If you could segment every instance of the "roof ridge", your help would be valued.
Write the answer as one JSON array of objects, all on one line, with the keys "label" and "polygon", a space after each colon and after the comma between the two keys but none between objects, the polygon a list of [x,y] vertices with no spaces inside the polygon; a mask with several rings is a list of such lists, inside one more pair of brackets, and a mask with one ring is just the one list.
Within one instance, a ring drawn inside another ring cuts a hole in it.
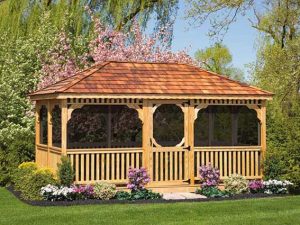
[{"label": "roof ridge", "polygon": [[[67,90],[79,82],[88,77],[94,73],[110,63],[112,62],[101,62],[103,63],[94,64],[96,65],[92,66],[93,69],[89,72],[86,74],[81,74],[79,75],[84,75],[83,76],[79,78],[74,80],[74,81],[62,88],[57,90],[56,92],[63,92]],[[89,69],[91,69],[90,67]],[[76,74],[78,75],[80,74]],[[97,68],[94,68],[95,67]]]},{"label": "roof ridge", "polygon": [[223,78],[232,82],[233,82],[237,83],[241,85],[245,85],[254,89],[264,92],[268,94],[272,94],[273,95],[274,93],[264,90],[255,86],[253,86],[244,82],[243,82],[236,80],[233,79],[228,77],[228,76],[221,74],[219,74],[215,72],[204,69],[201,67],[200,67],[193,65],[188,65],[196,68],[199,70],[201,70],[209,73],[215,76]]}]

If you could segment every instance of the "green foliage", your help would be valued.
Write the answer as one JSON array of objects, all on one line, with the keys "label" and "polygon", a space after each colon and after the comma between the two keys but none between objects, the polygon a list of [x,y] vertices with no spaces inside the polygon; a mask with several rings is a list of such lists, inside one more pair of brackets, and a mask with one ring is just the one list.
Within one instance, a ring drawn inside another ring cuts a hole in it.
[{"label": "green foliage", "polygon": [[289,172],[282,176],[282,178],[289,181],[293,183],[293,185],[288,188],[289,193],[294,194],[300,194],[300,166],[298,165],[296,165],[289,169]]},{"label": "green foliage", "polygon": [[243,76],[243,71],[239,70],[239,69],[232,66],[232,56],[228,48],[220,43],[217,43],[212,46],[202,50],[197,50],[195,54],[195,58],[199,63],[202,66],[208,70],[231,77],[231,78],[242,81],[244,79]]},{"label": "green foliage", "polygon": [[54,178],[53,172],[49,169],[41,168],[28,175],[28,177],[24,179],[24,183],[22,184],[20,189],[22,198],[32,200],[41,200],[42,198],[40,194],[41,188],[47,185],[48,184],[55,184],[56,182]]},{"label": "green foliage", "polygon": [[224,197],[228,197],[232,194],[231,193],[227,191],[223,191],[221,190],[217,187],[203,187],[205,188],[197,189],[196,189],[195,193],[198,194],[200,194],[210,198],[217,198]]},{"label": "green foliage", "polygon": [[161,194],[150,191],[152,190],[145,189],[141,189],[141,190],[129,192],[121,191],[117,192],[115,198],[119,200],[149,200],[160,199],[162,198]]},{"label": "green foliage", "polygon": [[69,159],[67,156],[62,156],[61,159],[61,163],[58,163],[58,178],[61,185],[64,186],[70,187],[73,182],[75,173],[74,172],[73,168]]},{"label": "green foliage", "polygon": [[233,174],[228,177],[229,178],[224,179],[224,184],[225,190],[231,193],[235,194],[239,194],[244,193],[248,191],[248,182],[244,176],[236,174]]},{"label": "green foliage", "polygon": [[42,198],[40,194],[41,188],[49,184],[55,184],[56,182],[54,178],[53,172],[49,169],[45,168],[40,168],[39,170],[37,166],[35,163],[31,162],[26,162],[19,165],[14,174],[13,178],[16,190],[19,190],[21,193],[21,197],[25,199],[32,200],[41,200]]},{"label": "green foliage", "polygon": [[15,169],[13,174],[12,179],[14,186],[15,190],[21,190],[22,186],[22,184],[24,184],[26,179],[28,179],[28,176],[32,174],[32,173],[38,169],[37,164],[33,162],[24,162],[20,164],[17,169]]},{"label": "green foliage", "polygon": [[94,192],[95,198],[97,198],[103,200],[108,200],[114,198],[117,192],[116,190],[116,186],[117,185],[104,182],[99,182],[94,185]]}]

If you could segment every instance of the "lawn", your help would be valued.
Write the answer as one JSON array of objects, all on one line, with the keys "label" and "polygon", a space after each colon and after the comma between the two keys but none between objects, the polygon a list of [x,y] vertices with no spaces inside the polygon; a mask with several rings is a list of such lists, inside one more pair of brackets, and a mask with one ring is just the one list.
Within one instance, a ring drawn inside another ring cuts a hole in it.
[{"label": "lawn", "polygon": [[277,198],[257,199],[233,201],[186,203],[162,204],[134,204],[94,205],[80,206],[58,207],[39,207],[27,205],[21,202],[5,189],[0,187],[0,225],[48,225],[66,225],[70,224],[74,225],[79,224],[89,225],[98,224],[156,224],[154,225],[163,224],[215,224],[219,225],[226,224],[235,225],[233,224],[244,225],[251,224],[255,225],[266,224],[278,225],[291,224],[300,224],[300,196]]}]

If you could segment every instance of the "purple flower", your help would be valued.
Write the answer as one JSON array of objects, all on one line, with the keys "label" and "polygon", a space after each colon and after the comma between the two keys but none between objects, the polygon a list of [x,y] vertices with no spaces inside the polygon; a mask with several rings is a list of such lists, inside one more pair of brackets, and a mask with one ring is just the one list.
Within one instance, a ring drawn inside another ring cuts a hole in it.
[{"label": "purple flower", "polygon": [[131,191],[135,191],[144,189],[145,185],[150,182],[150,178],[148,174],[146,169],[142,167],[139,169],[130,167],[128,173],[128,181],[127,188],[131,190]]},{"label": "purple flower", "polygon": [[262,192],[264,188],[264,185],[262,181],[260,180],[252,180],[254,181],[250,181],[248,185],[248,187],[251,193],[255,193]]},{"label": "purple flower", "polygon": [[201,186],[202,188],[207,187],[213,187],[218,185],[220,181],[220,173],[218,169],[217,168],[213,168],[209,162],[208,166],[201,166],[199,170],[200,174]]}]

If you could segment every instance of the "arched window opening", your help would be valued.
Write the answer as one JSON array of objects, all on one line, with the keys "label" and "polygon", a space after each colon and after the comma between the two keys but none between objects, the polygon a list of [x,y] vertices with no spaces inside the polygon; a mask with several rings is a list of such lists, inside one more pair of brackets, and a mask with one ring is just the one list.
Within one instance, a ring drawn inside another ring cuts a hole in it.
[{"label": "arched window opening", "polygon": [[195,122],[194,131],[194,138],[195,146],[232,146],[255,145],[259,145],[259,132],[260,128],[256,113],[254,110],[251,110],[245,106],[208,106],[207,108],[203,109],[198,112],[198,116]]},{"label": "arched window opening", "polygon": [[172,104],[166,104],[159,106],[155,111],[155,112],[153,116],[153,136],[156,142],[161,145],[164,146],[175,146],[181,142],[184,136],[184,114],[179,106]]},{"label": "arched window opening", "polygon": [[61,107],[60,109],[59,105],[55,105],[52,111],[52,145],[56,147],[61,147]]},{"label": "arched window opening", "polygon": [[142,124],[138,117],[137,111],[122,105],[92,105],[90,106],[84,106],[79,109],[75,109],[72,114],[71,118],[68,122],[68,148],[103,148],[126,147],[142,147]]},{"label": "arched window opening", "polygon": [[238,115],[238,131],[237,144],[240,145],[251,145],[249,146],[256,145],[260,145],[260,123],[257,117],[257,114],[255,110],[250,110],[247,106],[243,106],[239,108]]},{"label": "arched window opening", "polygon": [[47,109],[45,105],[42,105],[42,106],[39,113],[40,121],[40,144],[44,144],[47,145],[48,143],[48,122],[47,124],[48,117],[47,113],[48,115]]}]

